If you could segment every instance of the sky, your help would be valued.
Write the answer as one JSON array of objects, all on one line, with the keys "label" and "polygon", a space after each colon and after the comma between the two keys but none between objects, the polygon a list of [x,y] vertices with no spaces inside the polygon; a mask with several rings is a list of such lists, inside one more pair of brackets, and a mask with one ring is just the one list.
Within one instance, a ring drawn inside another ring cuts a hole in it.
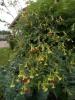
[{"label": "sky", "polygon": [[[11,22],[12,24],[12,22],[18,14],[19,12],[19,10],[20,12],[22,8],[26,7],[27,4],[25,3],[29,0],[16,0],[17,1],[17,5],[16,6],[14,1],[16,1],[14,0],[4,0],[5,4],[6,4],[7,8],[4,7],[0,5],[0,15],[0,19],[4,22],[0,22],[0,30],[8,30],[8,27],[4,21],[5,21],[10,24]],[[14,5],[12,6],[10,1],[14,2]],[[2,3],[2,0],[0,0],[0,4]],[[10,15],[9,13],[10,11]],[[10,5],[9,6],[9,4],[10,4]]]}]

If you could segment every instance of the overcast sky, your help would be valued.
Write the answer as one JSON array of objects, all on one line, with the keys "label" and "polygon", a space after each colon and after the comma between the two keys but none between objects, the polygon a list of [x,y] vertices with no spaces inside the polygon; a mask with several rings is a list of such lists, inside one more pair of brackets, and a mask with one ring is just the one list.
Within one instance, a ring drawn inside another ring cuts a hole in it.
[{"label": "overcast sky", "polygon": [[[11,5],[10,6],[8,2],[10,2],[10,1],[15,1],[15,0],[4,0],[4,1],[7,7],[8,7],[8,10],[4,7],[3,6],[0,6],[0,19],[7,22],[7,23],[11,23],[17,15],[18,14],[18,10],[20,10],[26,6],[26,3],[28,0],[16,0],[17,1],[17,5],[15,5],[15,2],[14,2],[14,6]],[[7,25],[5,24],[5,22],[0,22],[0,30],[7,30],[8,28]],[[0,0],[0,4],[2,2],[2,0]],[[10,14],[7,14],[7,12],[10,12]],[[9,11],[8,10],[9,10]]]}]

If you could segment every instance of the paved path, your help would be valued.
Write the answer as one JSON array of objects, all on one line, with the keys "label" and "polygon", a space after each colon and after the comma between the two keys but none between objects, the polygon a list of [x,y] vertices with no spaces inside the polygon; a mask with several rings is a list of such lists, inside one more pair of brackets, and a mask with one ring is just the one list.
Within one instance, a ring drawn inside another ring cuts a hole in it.
[{"label": "paved path", "polygon": [[9,43],[6,41],[0,41],[0,48],[4,48],[9,47]]}]

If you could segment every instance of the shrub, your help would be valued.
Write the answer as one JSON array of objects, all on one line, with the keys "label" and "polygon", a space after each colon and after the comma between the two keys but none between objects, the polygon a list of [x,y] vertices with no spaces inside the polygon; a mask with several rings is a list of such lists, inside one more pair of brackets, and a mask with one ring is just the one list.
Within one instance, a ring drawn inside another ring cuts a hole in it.
[{"label": "shrub", "polygon": [[[7,89],[5,95],[7,99],[8,100],[10,100],[10,98],[18,99],[19,100],[19,96],[20,97],[24,99],[27,98],[26,100],[30,99],[29,98],[40,100],[48,99],[47,100],[51,99],[51,96],[54,95],[56,99],[59,98],[62,100],[67,100],[68,98],[67,99],[68,96],[66,87],[67,85],[67,76],[71,71],[71,67],[75,66],[74,65],[74,51],[73,51],[75,47],[74,44],[72,47],[72,40],[71,42],[73,36],[70,37],[69,33],[70,31],[73,32],[71,29],[72,25],[74,25],[74,21],[72,22],[70,22],[69,18],[74,14],[75,8],[71,6],[75,2],[71,0],[67,1],[68,0],[62,0],[56,3],[55,4],[53,0],[43,0],[39,1],[39,0],[35,3],[32,3],[27,7],[25,12],[23,12],[16,26],[15,26],[17,30],[19,30],[23,33],[22,35],[24,39],[23,38],[24,45],[18,51],[16,56],[10,65],[10,69],[9,73],[10,73],[9,79],[11,80],[8,86],[8,91]],[[9,94],[9,97],[6,95]],[[73,10],[72,12],[70,11]],[[39,95],[41,94],[42,96]]]}]

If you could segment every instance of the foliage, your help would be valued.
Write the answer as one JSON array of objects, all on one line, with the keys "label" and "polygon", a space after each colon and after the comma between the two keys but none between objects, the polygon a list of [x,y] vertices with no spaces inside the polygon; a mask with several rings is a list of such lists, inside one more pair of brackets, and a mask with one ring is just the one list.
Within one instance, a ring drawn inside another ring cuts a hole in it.
[{"label": "foliage", "polygon": [[9,35],[7,41],[8,39],[9,44],[11,49],[14,50],[16,48],[17,44],[17,40],[14,35]]},{"label": "foliage", "polygon": [[9,35],[11,33],[8,31],[0,31],[0,34],[4,34],[2,35],[6,34]]},{"label": "foliage", "polygon": [[[16,55],[12,61],[10,63],[8,69],[7,67],[8,72],[6,75],[8,81],[6,82],[5,89],[4,97],[8,100],[17,100],[21,99],[26,100],[52,100],[54,96],[55,97],[54,100],[67,100],[68,95],[67,91],[67,77],[71,72],[71,68],[75,66],[75,55],[74,51],[75,47],[74,33],[74,18],[75,7],[73,6],[74,0],[62,0],[58,2],[57,3],[52,0],[39,0],[35,3],[31,2],[31,4],[26,8],[25,12],[23,11],[22,15],[21,15],[19,20],[15,26],[19,33],[18,34],[20,41],[17,43],[23,43],[21,47],[19,45],[19,48]],[[74,16],[73,21],[72,19],[72,15]],[[72,32],[72,35],[68,33]],[[53,96],[52,98],[50,97]],[[71,11],[72,9],[72,13]]]}]

